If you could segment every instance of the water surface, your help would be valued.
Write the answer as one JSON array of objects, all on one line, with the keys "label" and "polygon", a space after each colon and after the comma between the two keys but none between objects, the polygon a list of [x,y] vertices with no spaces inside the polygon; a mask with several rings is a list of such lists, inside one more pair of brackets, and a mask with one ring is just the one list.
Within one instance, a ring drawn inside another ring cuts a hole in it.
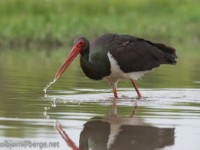
[{"label": "water surface", "polygon": [[[136,98],[136,94],[129,81],[123,81],[119,82],[118,88],[119,99],[116,100],[117,107],[113,107],[113,102],[115,102],[111,89],[106,81],[95,81],[87,79],[82,72],[80,68],[78,59],[74,62],[63,76],[50,87],[45,95],[43,89],[49,82],[53,80],[54,75],[64,59],[63,50],[51,51],[41,50],[39,51],[2,51],[0,57],[0,67],[1,71],[0,78],[0,142],[6,145],[5,141],[9,142],[24,141],[54,143],[54,147],[46,149],[70,149],[65,142],[54,128],[54,123],[57,119],[61,124],[63,129],[78,147],[80,143],[85,146],[88,139],[91,147],[98,149],[105,149],[105,146],[115,150],[122,148],[119,146],[126,146],[126,149],[146,149],[150,147],[153,149],[182,150],[200,150],[200,145],[199,141],[200,137],[200,69],[199,53],[194,53],[190,55],[186,54],[179,57],[177,66],[170,66],[164,65],[148,74],[147,74],[140,80],[136,82],[144,98],[139,101]],[[20,150],[28,148],[26,147],[20,147]],[[55,147],[58,142],[59,147]]]}]

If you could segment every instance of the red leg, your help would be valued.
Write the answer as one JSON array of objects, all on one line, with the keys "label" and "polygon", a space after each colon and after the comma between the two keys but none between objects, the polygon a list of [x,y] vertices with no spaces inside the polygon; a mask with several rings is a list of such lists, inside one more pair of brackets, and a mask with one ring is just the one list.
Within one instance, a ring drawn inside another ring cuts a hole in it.
[{"label": "red leg", "polygon": [[136,92],[137,92],[138,98],[139,99],[143,98],[142,97],[134,81],[134,80],[131,79],[131,81],[134,87]]},{"label": "red leg", "polygon": [[112,87],[115,99],[116,98],[118,98],[116,87],[115,85],[112,85]]}]

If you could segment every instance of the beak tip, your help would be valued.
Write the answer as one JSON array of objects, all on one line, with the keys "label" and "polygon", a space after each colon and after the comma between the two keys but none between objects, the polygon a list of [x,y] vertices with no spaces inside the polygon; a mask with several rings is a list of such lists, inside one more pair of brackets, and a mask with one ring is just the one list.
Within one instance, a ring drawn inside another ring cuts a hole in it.
[{"label": "beak tip", "polygon": [[54,82],[59,78],[55,76],[53,82]]}]

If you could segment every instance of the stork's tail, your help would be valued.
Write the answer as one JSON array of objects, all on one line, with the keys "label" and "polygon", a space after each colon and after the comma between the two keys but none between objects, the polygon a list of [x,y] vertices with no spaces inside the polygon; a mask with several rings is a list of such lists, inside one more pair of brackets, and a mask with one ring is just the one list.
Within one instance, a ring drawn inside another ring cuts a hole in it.
[{"label": "stork's tail", "polygon": [[161,50],[164,54],[165,59],[166,59],[164,63],[167,64],[176,64],[177,63],[176,59],[179,57],[177,57],[175,48],[168,46],[164,44],[158,43],[153,43],[153,45]]}]

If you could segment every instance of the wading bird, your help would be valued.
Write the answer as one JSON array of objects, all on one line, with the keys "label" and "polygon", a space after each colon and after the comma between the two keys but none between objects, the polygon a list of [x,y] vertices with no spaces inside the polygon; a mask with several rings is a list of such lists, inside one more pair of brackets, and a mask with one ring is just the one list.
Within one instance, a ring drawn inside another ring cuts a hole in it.
[{"label": "wading bird", "polygon": [[55,76],[56,81],[63,73],[78,54],[81,54],[80,60],[80,64],[82,69],[86,76],[91,79],[98,80],[105,78],[110,84],[113,90],[114,96],[116,98],[118,97],[116,88],[117,84],[120,79],[130,79],[137,93],[137,96],[140,100],[141,95],[134,81],[138,79],[145,73],[149,72],[154,68],[158,67],[162,64],[176,64],[176,54],[175,49],[171,47],[164,44],[159,43],[155,43],[144,39],[128,35],[122,35],[107,33],[97,38],[91,43],[84,37],[80,37],[74,41],[74,45],[65,61],[57,72]]}]

